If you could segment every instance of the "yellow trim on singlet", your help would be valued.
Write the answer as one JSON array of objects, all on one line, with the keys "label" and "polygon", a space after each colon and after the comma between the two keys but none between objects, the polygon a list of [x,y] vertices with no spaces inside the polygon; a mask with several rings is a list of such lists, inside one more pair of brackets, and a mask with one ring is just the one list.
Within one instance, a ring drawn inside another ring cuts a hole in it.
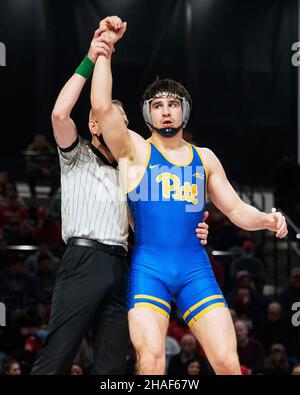
[{"label": "yellow trim on singlet", "polygon": [[131,188],[126,191],[126,195],[127,194],[134,190],[139,185],[143,178],[145,174],[149,164],[151,153],[151,144],[147,141],[145,141],[149,144],[148,149],[148,153],[147,158],[145,163],[145,167],[143,172],[141,176],[141,177],[138,178]]},{"label": "yellow trim on singlet", "polygon": [[143,307],[150,308],[162,314],[168,318],[169,316],[169,315],[166,311],[159,307],[150,303],[144,302],[134,303],[134,308]]},{"label": "yellow trim on singlet", "polygon": [[223,299],[223,296],[221,295],[212,295],[210,296],[205,298],[198,302],[194,305],[192,306],[184,313],[183,317],[184,321],[188,315],[193,311],[205,303],[214,299]]},{"label": "yellow trim on singlet", "polygon": [[171,308],[170,304],[165,301],[162,299],[148,295],[140,294],[136,295],[134,295],[134,299],[147,299],[151,300],[156,301],[166,306],[167,307],[171,310]]},{"label": "yellow trim on singlet", "polygon": [[170,160],[158,147],[152,140],[150,143],[153,144],[163,157],[170,163],[174,165],[179,167],[183,167],[187,166],[192,162],[194,157],[194,153],[192,147],[190,143],[188,143],[188,145],[191,155],[190,153],[191,158],[190,159],[187,163],[183,164],[177,164]]},{"label": "yellow trim on singlet", "polygon": [[208,199],[208,170],[203,159],[203,157],[201,153],[200,152],[200,148],[195,146],[194,147],[196,150],[201,160],[202,164],[203,165],[206,176],[205,190],[206,202]]},{"label": "yellow trim on singlet", "polygon": [[225,307],[225,303],[221,302],[223,303],[216,303],[209,306],[203,310],[194,317],[188,322],[188,326],[191,328],[195,323],[195,322],[203,316],[208,312],[216,308],[223,307]]}]

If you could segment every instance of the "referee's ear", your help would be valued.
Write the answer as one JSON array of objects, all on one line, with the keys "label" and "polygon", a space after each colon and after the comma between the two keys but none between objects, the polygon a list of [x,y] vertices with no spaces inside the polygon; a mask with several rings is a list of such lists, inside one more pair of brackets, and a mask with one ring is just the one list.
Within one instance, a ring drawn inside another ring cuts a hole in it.
[{"label": "referee's ear", "polygon": [[98,134],[98,126],[97,121],[90,119],[88,124],[90,132],[93,134]]}]

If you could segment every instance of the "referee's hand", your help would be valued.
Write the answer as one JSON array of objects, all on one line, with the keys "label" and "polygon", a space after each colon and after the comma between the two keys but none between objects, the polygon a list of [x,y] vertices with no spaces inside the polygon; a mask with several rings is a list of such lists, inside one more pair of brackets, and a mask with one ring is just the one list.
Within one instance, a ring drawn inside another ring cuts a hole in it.
[{"label": "referee's hand", "polygon": [[113,52],[113,46],[109,37],[109,36],[102,34],[105,32],[105,28],[101,27],[103,28],[98,28],[94,33],[93,39],[92,39],[88,53],[88,57],[95,63],[98,57],[98,56],[102,55],[108,58],[110,57],[112,52]]},{"label": "referee's hand", "polygon": [[205,211],[203,219],[203,222],[199,223],[197,228],[196,229],[196,235],[200,241],[202,245],[206,245],[207,243],[208,230],[209,226],[205,222],[209,214],[208,211]]}]

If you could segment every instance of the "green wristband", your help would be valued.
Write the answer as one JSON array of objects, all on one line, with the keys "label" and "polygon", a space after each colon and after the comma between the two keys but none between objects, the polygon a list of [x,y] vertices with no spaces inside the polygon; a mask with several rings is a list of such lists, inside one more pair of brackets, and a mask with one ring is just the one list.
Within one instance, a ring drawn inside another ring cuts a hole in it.
[{"label": "green wristband", "polygon": [[86,56],[81,63],[74,72],[82,76],[87,79],[92,75],[95,64],[92,61],[88,56]]}]

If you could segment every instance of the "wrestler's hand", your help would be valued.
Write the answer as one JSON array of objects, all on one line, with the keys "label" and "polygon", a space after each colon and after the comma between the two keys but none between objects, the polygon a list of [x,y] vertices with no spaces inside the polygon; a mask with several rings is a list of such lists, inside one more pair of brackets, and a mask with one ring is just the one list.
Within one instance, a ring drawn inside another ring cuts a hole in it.
[{"label": "wrestler's hand", "polygon": [[203,218],[203,222],[198,224],[198,226],[196,229],[196,236],[201,240],[201,244],[204,245],[208,244],[207,243],[208,230],[208,226],[205,222],[209,214],[206,210]]},{"label": "wrestler's hand", "polygon": [[119,17],[115,16],[110,16],[100,21],[99,28],[103,29],[109,33],[111,41],[113,45],[118,41],[121,39],[125,32],[127,27],[127,22],[122,22],[122,21]]},{"label": "wrestler's hand", "polygon": [[94,33],[93,39],[92,39],[88,53],[88,57],[95,63],[99,55],[103,55],[108,58],[110,57],[112,52],[113,52],[113,47],[111,43],[110,37],[108,37],[102,34],[106,31],[106,27],[102,26],[97,29]]},{"label": "wrestler's hand", "polygon": [[279,212],[277,212],[273,213],[267,214],[267,218],[266,229],[267,229],[271,231],[276,232],[276,237],[279,238],[284,238],[288,233],[286,221],[284,216]]}]

